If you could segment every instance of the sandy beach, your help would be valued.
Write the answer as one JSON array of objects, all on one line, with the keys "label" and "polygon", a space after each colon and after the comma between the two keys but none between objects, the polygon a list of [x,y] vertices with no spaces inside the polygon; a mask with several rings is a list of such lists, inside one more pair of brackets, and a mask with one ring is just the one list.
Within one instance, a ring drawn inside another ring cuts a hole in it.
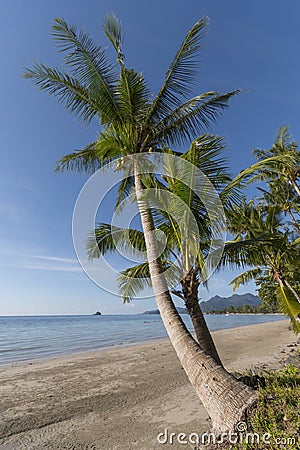
[{"label": "sandy beach", "polygon": [[[133,346],[66,356],[21,364],[0,366],[0,449],[69,449],[142,450],[188,448],[181,445],[159,445],[156,436],[167,428],[170,432],[201,433],[210,428],[210,421],[198,398],[187,380],[186,376],[168,340],[164,339]],[[240,371],[247,368],[277,368],[288,355],[298,338],[288,329],[288,320],[213,332],[213,336],[226,369]]]}]

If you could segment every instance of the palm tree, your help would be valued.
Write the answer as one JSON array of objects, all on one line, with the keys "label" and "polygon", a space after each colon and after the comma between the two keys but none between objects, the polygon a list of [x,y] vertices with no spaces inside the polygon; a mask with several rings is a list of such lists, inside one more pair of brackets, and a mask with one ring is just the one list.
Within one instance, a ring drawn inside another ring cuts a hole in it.
[{"label": "palm tree", "polygon": [[268,189],[258,188],[263,194],[262,199],[261,199],[264,205],[277,206],[283,212],[284,216],[288,215],[291,221],[288,225],[291,224],[294,230],[298,234],[300,234],[300,225],[298,217],[300,213],[300,206],[298,196],[295,192],[292,186],[288,183],[281,179],[279,180],[270,180],[268,183]]},{"label": "palm tree", "polygon": [[252,200],[237,207],[233,207],[228,217],[228,228],[235,237],[233,242],[227,244],[223,257],[222,264],[233,264],[239,267],[251,266],[252,267],[235,278],[231,283],[236,290],[240,285],[253,280],[260,282],[267,281],[276,286],[277,301],[282,312],[290,317],[293,329],[296,333],[300,332],[300,296],[294,282],[294,273],[299,274],[300,239],[292,240],[289,231],[285,229],[285,224],[282,220],[282,212],[278,206],[268,206],[256,205]]},{"label": "palm tree", "polygon": [[278,163],[274,170],[270,170],[270,167],[262,165],[258,173],[255,178],[269,182],[276,183],[277,186],[287,183],[291,186],[293,191],[300,197],[300,189],[298,183],[300,176],[300,153],[296,142],[292,140],[287,127],[286,126],[279,129],[276,139],[272,147],[267,150],[257,149],[253,150],[257,160],[263,163],[271,157],[277,156],[279,158],[287,155],[294,159],[294,163],[287,164],[283,163],[283,164]]},{"label": "palm tree", "polygon": [[153,100],[142,75],[125,66],[122,45],[123,39],[120,24],[113,15],[104,22],[104,33],[113,46],[117,54],[118,72],[106,55],[105,50],[95,45],[87,33],[78,30],[61,19],[56,19],[52,34],[61,51],[65,53],[65,62],[69,72],[64,72],[37,62],[31,69],[26,70],[25,77],[30,79],[42,90],[57,97],[69,111],[88,123],[95,117],[99,120],[101,129],[98,139],[81,151],[65,156],[59,163],[58,169],[95,170],[121,157],[119,168],[123,166],[130,174],[121,185],[118,201],[134,188],[144,234],[152,285],[162,320],[182,365],[212,419],[214,428],[218,431],[231,430],[257,398],[256,393],[237,381],[204,352],[185,327],[173,303],[164,274],[156,237],[153,232],[155,223],[145,195],[146,189],[143,179],[143,167],[137,164],[135,154],[147,155],[150,150],[161,151],[165,147],[181,145],[196,138],[219,114],[228,105],[228,101],[237,91],[221,95],[216,92],[207,92],[188,99],[195,78],[196,56],[201,47],[207,20],[203,17],[189,31],[170,65],[161,89]]},{"label": "palm tree", "polygon": [[[161,198],[161,210],[153,212],[155,229],[163,233],[166,239],[166,247],[162,256],[162,264],[164,268],[164,273],[168,272],[169,280],[168,284],[173,283],[171,293],[183,300],[191,318],[198,342],[203,350],[221,365],[221,361],[208,328],[199,304],[198,291],[201,283],[205,285],[204,263],[205,257],[209,251],[212,234],[211,225],[205,205],[187,185],[178,181],[177,176],[173,172],[172,177],[168,176],[163,177],[166,184],[159,183],[156,179],[154,185],[162,191],[168,191],[187,206],[200,231],[201,259],[198,254],[192,259],[189,255],[193,254],[193,249],[188,247],[192,244],[192,239],[184,240],[178,222],[174,221],[167,200],[164,205]],[[230,179],[225,161],[221,155],[224,149],[222,138],[205,134],[196,139],[187,151],[181,155],[182,159],[191,162],[202,171],[219,193],[222,202],[224,206],[231,204],[239,199],[238,187],[234,186],[230,188],[228,184]],[[139,252],[146,250],[144,235],[139,229],[123,229],[101,222],[92,233],[88,242],[88,255],[92,259],[110,252],[114,252],[121,247],[123,251],[128,251],[131,245]],[[152,286],[149,271],[149,264],[143,262],[127,269],[122,272],[119,278],[119,288],[125,302],[131,301],[145,286]],[[185,227],[190,230],[192,226],[187,223],[189,217],[185,217]]]},{"label": "palm tree", "polygon": [[255,175],[249,174],[250,182],[257,180],[263,181],[267,184],[267,188],[258,188],[263,194],[262,201],[267,205],[277,205],[283,212],[285,216],[288,215],[295,231],[298,235],[300,233],[299,216],[300,211],[299,200],[299,196],[300,192],[298,182],[300,175],[299,162],[300,164],[300,154],[296,142],[292,140],[287,127],[283,127],[278,131],[276,139],[272,147],[268,150],[255,149],[254,153],[258,162],[252,166],[257,167]]},{"label": "palm tree", "polygon": [[[287,127],[282,127],[278,132],[275,142],[269,150],[254,149],[253,153],[258,161],[240,172],[231,183],[237,185],[243,183],[244,187],[256,181],[263,181],[267,183],[269,187],[269,194],[276,197],[282,189],[285,191],[285,198],[278,199],[284,209],[287,199],[291,201],[293,206],[297,202],[297,198],[300,194],[298,183],[300,176],[300,171],[299,167],[300,161],[300,154],[296,142],[292,140]],[[273,199],[270,204],[275,204]],[[296,212],[298,213],[298,208]]]}]

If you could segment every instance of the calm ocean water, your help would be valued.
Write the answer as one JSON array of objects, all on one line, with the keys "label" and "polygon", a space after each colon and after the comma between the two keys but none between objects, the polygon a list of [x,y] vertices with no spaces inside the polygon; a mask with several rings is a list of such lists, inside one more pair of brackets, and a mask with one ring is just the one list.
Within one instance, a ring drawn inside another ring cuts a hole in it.
[{"label": "calm ocean water", "polygon": [[[101,316],[18,316],[0,317],[0,364],[4,364],[31,360],[43,357],[49,357],[58,355],[106,348],[116,346],[133,344],[167,336],[159,315],[105,315]],[[206,319],[210,330],[217,330],[247,325],[281,320],[285,318],[281,316],[252,315],[207,315]],[[182,317],[188,328],[192,329],[191,321],[188,315],[183,315]]]}]

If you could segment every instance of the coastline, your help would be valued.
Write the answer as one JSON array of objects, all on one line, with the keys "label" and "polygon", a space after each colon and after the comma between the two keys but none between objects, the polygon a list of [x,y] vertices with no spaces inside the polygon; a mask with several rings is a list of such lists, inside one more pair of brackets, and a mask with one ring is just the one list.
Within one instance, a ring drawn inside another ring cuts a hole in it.
[{"label": "coastline", "polygon": [[[152,315],[147,316],[127,315],[109,315],[95,320],[89,316],[70,316],[59,316],[58,319],[46,316],[32,316],[28,319],[27,317],[14,318],[0,322],[0,327],[2,331],[2,341],[0,353],[0,366],[33,361],[74,354],[129,346],[148,342],[159,339],[168,338],[160,316]],[[273,321],[283,320],[285,316],[279,315],[235,314],[224,315],[208,314],[206,318],[209,329],[213,331]],[[189,315],[181,315],[188,329],[193,328]],[[79,335],[77,331],[81,328],[85,331]]]},{"label": "coastline", "polygon": [[[132,345],[56,357],[11,365],[0,366],[0,382],[1,405],[0,440],[1,448],[35,449],[48,448],[88,448],[117,450],[138,449],[150,450],[162,447],[156,441],[157,434],[167,428],[172,432],[205,432],[210,426],[209,419],[198,398],[191,387],[168,339],[163,338]],[[215,331],[213,336],[226,369],[240,371],[247,368],[276,369],[288,355],[290,345],[298,340],[289,329],[288,320]]]}]

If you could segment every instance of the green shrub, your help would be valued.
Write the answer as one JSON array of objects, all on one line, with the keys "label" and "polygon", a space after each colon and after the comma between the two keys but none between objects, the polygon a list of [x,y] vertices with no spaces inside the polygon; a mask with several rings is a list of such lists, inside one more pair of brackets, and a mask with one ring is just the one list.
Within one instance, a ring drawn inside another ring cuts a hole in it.
[{"label": "green shrub", "polygon": [[262,450],[266,449],[273,450],[296,450],[300,449],[300,371],[295,365],[289,365],[284,369],[277,372],[266,372],[265,379],[266,383],[264,387],[259,386],[259,399],[257,404],[250,415],[247,420],[247,432],[252,433],[256,433],[261,437],[268,432],[271,436],[268,444],[261,442],[259,444],[243,443],[233,446],[226,447],[235,450],[240,450],[244,449],[251,450]]}]

